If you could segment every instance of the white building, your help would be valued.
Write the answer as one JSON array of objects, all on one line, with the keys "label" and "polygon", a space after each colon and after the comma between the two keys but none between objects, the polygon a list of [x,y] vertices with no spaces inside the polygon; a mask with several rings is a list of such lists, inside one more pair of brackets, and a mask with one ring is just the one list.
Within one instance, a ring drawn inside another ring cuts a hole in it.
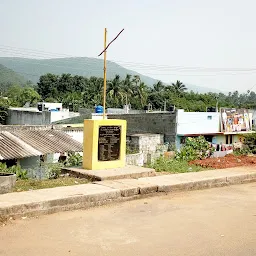
[{"label": "white building", "polygon": [[252,128],[252,114],[249,114],[250,120],[250,130],[246,131],[242,131],[228,132],[224,131],[221,127],[222,123],[221,116],[221,112],[186,112],[181,109],[177,111],[176,124],[176,146],[178,150],[184,142],[186,137],[191,137],[204,136],[208,142],[218,146],[219,151],[223,150],[223,148],[228,150],[234,143],[243,142],[244,138],[244,134],[253,133]]},{"label": "white building", "polygon": [[66,109],[62,107],[62,103],[38,103],[38,107],[18,107],[20,108],[10,107],[8,110],[7,124],[10,125],[44,125],[51,124],[58,121],[74,117],[81,115],[80,114],[76,112],[70,112],[69,109]]}]

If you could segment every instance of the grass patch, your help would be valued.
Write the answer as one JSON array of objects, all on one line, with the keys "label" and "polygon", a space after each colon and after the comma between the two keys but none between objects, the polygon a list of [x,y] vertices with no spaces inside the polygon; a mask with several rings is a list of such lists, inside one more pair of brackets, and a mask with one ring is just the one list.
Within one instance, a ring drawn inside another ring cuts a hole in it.
[{"label": "grass patch", "polygon": [[186,161],[182,160],[170,159],[166,159],[163,157],[159,157],[151,167],[155,169],[158,172],[180,173],[193,172],[198,172],[204,170],[206,170],[207,169],[200,166],[192,165],[191,165]]},{"label": "grass patch", "polygon": [[81,178],[67,177],[61,177],[56,179],[38,180],[17,180],[16,183],[15,188],[14,186],[13,192],[18,192],[32,190],[42,189],[47,188],[51,188],[63,186],[70,186],[74,185],[85,184],[89,182],[89,180]]}]

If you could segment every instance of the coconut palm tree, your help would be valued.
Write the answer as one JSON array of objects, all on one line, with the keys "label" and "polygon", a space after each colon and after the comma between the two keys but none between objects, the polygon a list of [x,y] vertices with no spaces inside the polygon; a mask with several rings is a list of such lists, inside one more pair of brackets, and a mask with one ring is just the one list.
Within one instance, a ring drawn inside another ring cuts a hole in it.
[{"label": "coconut palm tree", "polygon": [[175,92],[177,93],[181,93],[187,90],[186,86],[180,81],[178,80],[177,79],[176,83],[172,83],[172,85],[174,89]]},{"label": "coconut palm tree", "polygon": [[163,83],[161,82],[163,81],[158,81],[157,83],[153,85],[153,88],[155,92],[159,92],[163,91],[165,87]]},{"label": "coconut palm tree", "polygon": [[141,106],[142,108],[147,104],[148,92],[146,84],[144,82],[140,82],[140,83],[137,88],[137,94],[140,100]]},{"label": "coconut palm tree", "polygon": [[139,75],[134,75],[134,76],[132,80],[132,81],[136,87],[137,87],[141,80]]},{"label": "coconut palm tree", "polygon": [[133,95],[134,94],[133,91],[133,86],[131,78],[131,75],[127,74],[125,78],[122,82],[122,87],[123,95],[125,98],[125,104],[129,104],[130,103],[130,99]]},{"label": "coconut palm tree", "polygon": [[118,107],[120,106],[120,102],[122,102],[123,98],[123,94],[124,96],[122,89],[120,77],[119,75],[116,75],[113,80],[108,82],[108,88],[107,92],[110,100],[113,105],[113,107]]}]

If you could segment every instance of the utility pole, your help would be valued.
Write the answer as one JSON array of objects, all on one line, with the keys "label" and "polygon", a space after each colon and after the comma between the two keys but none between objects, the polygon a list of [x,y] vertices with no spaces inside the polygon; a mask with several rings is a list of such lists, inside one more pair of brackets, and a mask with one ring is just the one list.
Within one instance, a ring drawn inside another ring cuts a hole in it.
[{"label": "utility pole", "polygon": [[106,78],[107,72],[106,74],[107,68],[107,64],[106,66],[107,58],[106,53],[108,48],[119,36],[124,30],[123,28],[112,41],[107,45],[107,28],[105,28],[104,33],[104,49],[98,56],[98,57],[102,55],[103,52],[104,54],[104,69],[103,67],[104,73],[104,77],[103,94],[103,119],[105,119],[106,115],[106,100],[107,82],[107,76]]},{"label": "utility pole", "polygon": [[[107,81],[106,74],[106,55],[107,51],[105,50],[104,53],[104,79],[103,96],[103,119],[105,119],[106,113],[106,90],[107,84],[106,79]],[[107,28],[105,28],[104,33],[104,50],[105,48],[106,50],[107,42]]]}]

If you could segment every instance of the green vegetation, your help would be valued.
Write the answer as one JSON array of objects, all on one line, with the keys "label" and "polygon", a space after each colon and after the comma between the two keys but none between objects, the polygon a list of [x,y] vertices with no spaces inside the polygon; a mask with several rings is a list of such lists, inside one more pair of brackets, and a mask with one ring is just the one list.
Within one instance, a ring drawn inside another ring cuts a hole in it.
[{"label": "green vegetation", "polygon": [[[22,106],[27,102],[33,105],[39,100],[43,100],[47,102],[62,102],[63,106],[71,110],[78,111],[78,108],[94,108],[94,106],[102,103],[103,78],[102,77],[102,60],[87,58],[80,58],[42,59],[0,58],[0,85],[8,83],[0,96],[4,97],[8,97],[8,102],[3,102],[3,97],[0,102],[0,111],[4,111],[4,113],[0,114],[0,119],[4,118],[5,114],[5,106]],[[220,93],[196,93],[188,90],[187,86],[180,81],[169,84],[164,84],[148,77],[142,76],[135,72],[126,69],[112,62],[108,62],[108,69],[107,94],[107,107],[113,107],[121,108],[126,103],[131,104],[132,109],[142,109],[151,103],[153,110],[163,110],[166,103],[167,111],[172,104],[186,111],[205,111],[207,107],[216,106],[217,102],[219,107],[256,108],[256,93],[248,91],[247,93],[239,94],[238,91],[231,92],[227,95]],[[34,82],[35,86],[30,82],[27,82],[14,72],[18,72],[28,79]],[[24,90],[19,87],[25,86]]]},{"label": "green vegetation", "polygon": [[8,68],[1,64],[0,65],[0,95],[1,97],[1,93],[5,92],[10,86],[14,84],[18,85],[22,85],[22,86],[26,84],[26,79],[12,70]]},{"label": "green vegetation", "polygon": [[0,172],[5,173],[11,173],[16,174],[16,178],[19,179],[24,180],[28,179],[27,175],[27,171],[23,169],[18,165],[10,166],[12,167],[7,167],[7,165],[5,163],[1,163],[0,161]]},{"label": "green vegetation", "polygon": [[28,86],[24,87],[17,86],[13,85],[14,86],[9,87],[5,95],[8,97],[9,103],[12,107],[21,107],[25,105],[27,103],[31,106],[35,106],[37,102],[42,98],[34,88]]},{"label": "green vegetation", "polygon": [[[31,106],[35,106],[37,102],[41,99],[41,97],[36,90],[32,87],[27,86],[23,87],[16,85],[10,85],[9,87],[3,94],[0,98],[0,124],[6,124],[6,119],[8,115],[8,111],[7,111],[10,106],[13,107],[22,107],[27,103]],[[1,79],[0,82],[1,84]]]},{"label": "green vegetation", "polygon": [[182,148],[178,151],[176,151],[175,156],[173,159],[166,159],[162,156],[156,160],[152,166],[156,171],[161,172],[181,173],[188,172],[195,172],[203,170],[203,167],[198,166],[189,164],[190,161],[198,159],[204,159],[208,157],[213,153],[214,149],[210,147],[210,144],[205,140],[206,139],[203,136],[192,138],[187,138],[185,143]]},{"label": "green vegetation", "polygon": [[176,152],[176,157],[175,155],[176,160],[192,161],[193,160],[199,159],[203,159],[207,158],[211,156],[215,149],[211,147],[209,143],[207,142],[203,136],[198,136],[200,137],[196,137],[192,138],[193,137],[186,138],[186,141],[184,145],[180,150]]},{"label": "green vegetation", "polygon": [[126,147],[126,154],[135,154],[139,153],[139,149],[135,147],[132,147],[128,145]]},{"label": "green vegetation", "polygon": [[64,166],[70,166],[72,167],[77,166],[81,166],[82,164],[82,160],[83,160],[82,156],[78,153],[72,153],[74,152],[70,153],[69,154],[67,160],[64,164],[66,165]]},{"label": "green vegetation", "polygon": [[151,167],[155,169],[158,172],[180,173],[191,172],[196,172],[201,171],[206,169],[199,166],[194,165],[190,165],[187,161],[182,160],[170,159],[166,159],[163,157],[161,157],[157,159]]},{"label": "green vegetation", "polygon": [[[48,73],[57,74],[55,75],[67,74],[69,73],[74,76],[75,75],[87,77],[93,76],[98,77],[103,77],[103,60],[101,59],[82,57],[65,58],[49,59],[30,59],[10,57],[0,57],[0,64],[1,64],[10,69],[25,77],[26,80],[31,80],[35,85],[39,80],[40,76]],[[107,61],[107,73],[109,79],[113,79],[117,73],[123,80],[127,74],[136,75],[140,76],[143,82],[151,86],[156,82],[156,80],[146,76],[141,75],[134,71],[125,68],[111,61]]]},{"label": "green vegetation", "polygon": [[6,119],[8,115],[8,111],[7,111],[10,105],[10,104],[9,100],[4,98],[0,98],[0,124],[4,125],[5,123],[6,125]]},{"label": "green vegetation", "polygon": [[46,176],[47,179],[56,179],[60,177],[61,172],[63,165],[62,163],[43,163],[42,165],[44,169]]},{"label": "green vegetation", "polygon": [[245,139],[244,143],[245,147],[241,150],[246,151],[247,151],[247,155],[249,153],[256,154],[256,133],[251,133],[253,134],[249,134],[245,135]]},{"label": "green vegetation", "polygon": [[[131,104],[132,109],[142,109],[150,103],[154,110],[164,109],[165,101],[167,106],[174,105],[187,111],[205,111],[208,106],[215,106],[218,101],[218,107],[237,107],[252,108],[256,107],[256,93],[252,92],[245,94],[240,94],[236,91],[227,95],[220,93],[208,93],[202,94],[191,92],[187,92],[187,88],[182,82],[178,81],[170,85],[165,85],[160,81],[154,84],[152,89],[141,80],[139,76],[135,76],[127,75],[124,80],[117,74],[113,80],[107,80],[107,107],[115,107],[120,108],[127,103]],[[93,77],[88,78],[80,76],[73,76],[70,74],[63,74],[60,76],[52,74],[47,74],[40,77],[37,89],[42,99],[46,101],[51,100],[62,102],[65,107],[71,107],[76,111],[79,107],[88,108],[92,108],[96,105],[102,103],[103,78]]]},{"label": "green vegetation", "polygon": [[17,180],[13,191],[16,192],[26,191],[31,190],[42,189],[47,188],[51,188],[63,186],[70,186],[74,185],[85,184],[89,182],[87,179],[78,178],[70,177],[61,177],[57,179],[39,180]]}]

